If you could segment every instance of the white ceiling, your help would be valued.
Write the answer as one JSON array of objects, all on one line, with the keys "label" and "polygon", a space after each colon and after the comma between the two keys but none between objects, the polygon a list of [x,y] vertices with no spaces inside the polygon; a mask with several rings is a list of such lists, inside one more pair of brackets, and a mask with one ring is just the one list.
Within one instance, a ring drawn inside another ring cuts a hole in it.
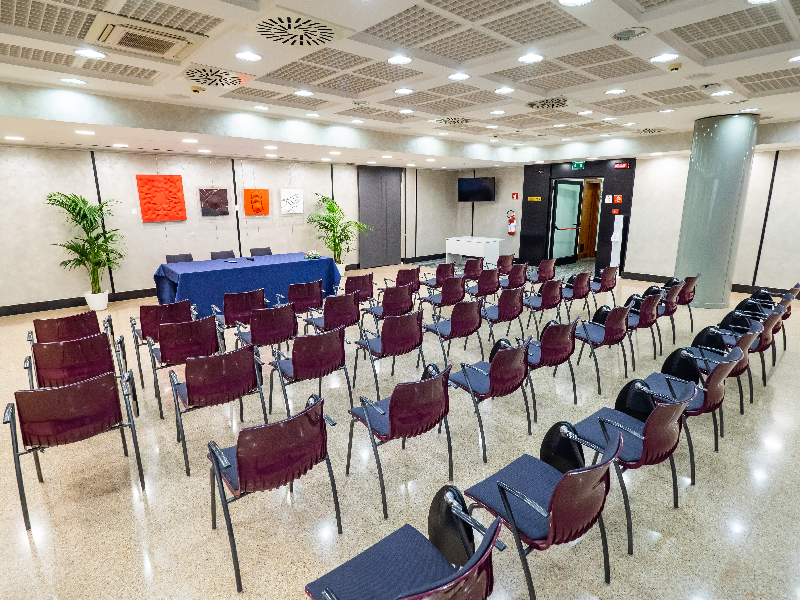
[{"label": "white ceiling", "polygon": [[[800,64],[788,61],[800,53],[800,0],[782,0],[755,6],[741,0],[595,0],[581,7],[567,8],[551,0],[284,0],[284,8],[259,0],[171,0],[170,4],[146,0],[2,0],[0,7],[0,80],[97,94],[301,120],[414,136],[447,134],[447,140],[527,148],[603,141],[606,137],[621,138],[691,130],[695,119],[757,107],[768,123],[800,120]],[[199,48],[180,62],[104,47],[84,40],[100,10],[127,17],[205,36]],[[305,16],[330,30],[332,41],[311,47],[279,43],[260,34],[264,24],[289,14]],[[299,139],[280,156],[318,161],[325,147],[299,149],[316,141]],[[629,42],[614,41],[612,33],[630,27],[648,27],[648,34]],[[556,97],[568,98],[568,106],[558,109],[530,109],[525,103]],[[680,71],[670,72],[667,64],[650,63],[650,58],[668,52],[679,54]],[[185,77],[191,70],[202,76],[223,73],[224,86],[199,83]],[[88,60],[74,55],[80,48],[93,48],[107,54],[105,60]],[[174,142],[143,130],[141,134],[151,145],[138,147],[128,133],[131,148]],[[544,56],[544,61],[526,67],[516,60],[527,52]],[[463,126],[443,125],[432,120],[459,116],[470,120]],[[399,53],[413,59],[401,68],[389,65],[386,60]],[[263,56],[259,62],[242,62],[234,56],[246,50]],[[727,97],[711,98],[708,83],[735,92]],[[371,160],[375,152],[352,150],[352,162]],[[226,155],[249,155],[251,148],[224,147]],[[471,76],[458,85],[447,78],[457,71]],[[78,88],[59,81],[70,76],[87,82]],[[397,87],[410,87],[415,93],[404,97],[393,92]],[[493,91],[505,85],[516,89],[503,96]],[[311,99],[292,95],[296,90],[312,91]],[[604,93],[612,87],[626,90],[615,97]],[[50,143],[76,145],[54,135]],[[224,140],[215,140],[215,153],[223,151]],[[200,85],[206,90],[194,95],[189,88]],[[6,136],[8,121],[0,120]],[[179,139],[173,151],[183,151]]]}]

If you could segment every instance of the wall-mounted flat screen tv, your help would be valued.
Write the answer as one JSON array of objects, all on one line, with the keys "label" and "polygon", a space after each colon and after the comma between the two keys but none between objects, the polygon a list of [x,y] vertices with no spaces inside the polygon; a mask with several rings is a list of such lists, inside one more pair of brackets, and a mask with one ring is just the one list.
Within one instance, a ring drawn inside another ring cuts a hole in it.
[{"label": "wall-mounted flat screen tv", "polygon": [[482,178],[458,178],[458,202],[490,202],[495,201],[495,177],[484,177]]}]

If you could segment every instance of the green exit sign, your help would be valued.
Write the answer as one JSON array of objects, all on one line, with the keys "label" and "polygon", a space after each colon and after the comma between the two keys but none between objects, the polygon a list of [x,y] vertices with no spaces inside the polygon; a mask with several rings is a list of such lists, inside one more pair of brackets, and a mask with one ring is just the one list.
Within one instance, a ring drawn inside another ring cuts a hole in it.
[{"label": "green exit sign", "polygon": [[572,162],[572,169],[575,170],[580,170],[585,168],[585,161],[579,161],[577,162]]}]

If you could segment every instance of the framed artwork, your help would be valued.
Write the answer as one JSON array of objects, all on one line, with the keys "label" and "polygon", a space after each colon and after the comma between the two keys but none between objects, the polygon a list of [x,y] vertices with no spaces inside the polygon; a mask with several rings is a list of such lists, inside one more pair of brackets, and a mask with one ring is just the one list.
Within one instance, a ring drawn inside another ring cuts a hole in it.
[{"label": "framed artwork", "polygon": [[142,221],[147,222],[183,221],[187,219],[181,175],[136,175]]},{"label": "framed artwork", "polygon": [[228,205],[227,189],[199,189],[201,211],[201,215],[211,217],[224,216],[229,214]]},{"label": "framed artwork", "polygon": [[303,189],[281,189],[281,214],[303,214]]},{"label": "framed artwork", "polygon": [[269,189],[244,189],[244,214],[250,216],[256,216],[269,215]]}]

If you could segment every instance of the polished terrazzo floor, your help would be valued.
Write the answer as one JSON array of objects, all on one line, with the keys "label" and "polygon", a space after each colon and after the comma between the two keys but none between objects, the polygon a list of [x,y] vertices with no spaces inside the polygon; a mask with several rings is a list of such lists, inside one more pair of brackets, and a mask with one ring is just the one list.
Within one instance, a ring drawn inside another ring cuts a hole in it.
[{"label": "polished terrazzo floor", "polygon": [[[797,374],[800,369],[800,323],[789,320],[789,352],[779,349],[777,367],[768,369],[769,387],[755,381],[755,403],[739,416],[736,384],[729,381],[724,440],[715,455],[710,416],[691,420],[697,460],[697,485],[690,488],[688,454],[683,440],[676,451],[680,488],[680,509],[672,509],[671,479],[667,463],[625,475],[633,509],[635,555],[626,555],[625,518],[619,488],[613,483],[604,514],[611,552],[612,584],[603,583],[600,537],[596,527],[575,543],[528,556],[539,599],[648,598],[707,600],[800,598],[800,504],[797,500],[800,405],[797,401]],[[184,417],[192,475],[185,476],[180,445],[175,439],[174,411],[165,370],[160,372],[166,419],[159,421],[150,373],[145,371],[146,390],[140,390],[141,415],[137,422],[147,488],[143,494],[137,484],[135,460],[123,458],[118,434],[110,433],[79,443],[46,451],[41,458],[45,484],[38,483],[31,456],[21,458],[33,530],[26,534],[20,510],[7,425],[0,428],[0,599],[76,598],[237,598],[225,527],[211,531],[206,443],[213,438],[223,447],[234,444],[241,424],[229,405],[201,410]],[[342,376],[328,376],[322,385],[327,411],[339,424],[329,430],[329,450],[340,494],[344,533],[337,536],[327,472],[321,465],[295,483],[293,495],[287,488],[249,496],[230,506],[245,587],[241,597],[301,599],[304,586],[408,522],[426,533],[428,508],[434,493],[448,481],[445,435],[431,432],[409,441],[405,451],[397,441],[380,448],[387,487],[390,519],[382,519],[377,475],[365,427],[356,427],[353,465],[349,478],[344,473],[348,432],[348,399]],[[464,490],[524,453],[538,456],[542,436],[556,420],[578,421],[604,406],[611,406],[625,381],[619,349],[599,351],[604,395],[598,396],[591,360],[577,367],[578,405],[574,407],[568,371],[533,373],[540,418],[528,437],[521,393],[481,404],[488,445],[489,465],[481,462],[476,421],[468,394],[451,389],[450,425],[453,437],[456,485]],[[0,318],[0,393],[4,404],[28,384],[22,363],[29,350],[25,337],[33,319],[82,312],[71,310]],[[510,549],[495,553],[495,599],[526,599],[523,574],[508,531],[501,533]],[[388,392],[395,383],[419,378],[412,356],[398,359],[396,377],[390,378],[390,361],[380,365],[381,390]],[[660,369],[662,357],[654,361],[649,333],[642,331],[637,340],[637,374],[641,377]],[[130,342],[129,320],[147,300],[115,303],[110,308],[117,329]],[[376,398],[368,364],[360,360],[356,393]],[[317,389],[316,381],[288,388],[295,410]],[[474,337],[467,348],[453,344],[452,363],[480,358]],[[616,294],[618,301],[649,286],[645,282],[621,280]],[[691,343],[686,308],[677,314],[678,345]],[[246,398],[244,426],[259,424],[260,409],[256,398]],[[438,341],[429,334],[423,346],[428,361],[443,363]],[[718,322],[724,311],[695,310],[695,322],[701,326]],[[376,281],[395,274],[396,268],[375,269]],[[352,374],[354,346],[347,346],[348,364]],[[280,419],[280,393],[277,389],[274,419]],[[674,348],[665,334],[664,356]],[[347,336],[356,339],[356,327]]]}]

